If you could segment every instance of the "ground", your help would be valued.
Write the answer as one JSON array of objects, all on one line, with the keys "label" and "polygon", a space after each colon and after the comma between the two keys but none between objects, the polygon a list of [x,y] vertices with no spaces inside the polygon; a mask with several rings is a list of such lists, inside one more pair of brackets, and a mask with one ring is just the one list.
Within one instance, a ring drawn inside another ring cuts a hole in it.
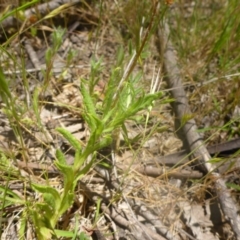
[{"label": "ground", "polygon": [[[238,210],[239,190],[239,95],[239,20],[236,16],[240,7],[238,0],[227,3],[223,1],[147,1],[62,1],[15,2],[10,5],[3,2],[0,37],[1,45],[0,101],[1,199],[2,204],[1,219],[1,239],[196,239],[239,239],[238,216],[230,215],[222,199],[227,196]],[[198,147],[193,147],[184,128],[190,123],[197,128]],[[184,113],[177,108],[183,98],[189,105]],[[202,162],[198,158],[206,148],[209,157]],[[177,89],[176,94],[183,90],[184,95],[181,100],[173,93]],[[218,187],[222,179],[225,184],[222,189],[223,195]],[[178,86],[173,79],[177,76]],[[168,49],[173,58],[169,59]]]}]

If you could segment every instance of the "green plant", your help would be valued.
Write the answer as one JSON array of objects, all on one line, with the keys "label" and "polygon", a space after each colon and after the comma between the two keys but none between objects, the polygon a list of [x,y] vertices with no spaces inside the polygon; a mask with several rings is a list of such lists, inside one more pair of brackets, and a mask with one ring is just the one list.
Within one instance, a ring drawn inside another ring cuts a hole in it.
[{"label": "green plant", "polygon": [[[103,92],[104,98],[100,100],[99,95],[95,88],[99,81],[103,70],[102,58],[98,59],[93,57],[91,61],[91,69],[89,79],[79,79],[79,87],[83,100],[82,109],[78,109],[78,113],[82,115],[89,129],[90,135],[84,145],[69,132],[63,128],[56,128],[57,132],[64,137],[75,151],[75,155],[73,165],[68,164],[65,154],[59,149],[56,151],[55,164],[61,175],[63,180],[63,188],[61,192],[50,185],[47,181],[41,184],[32,180],[24,179],[34,193],[40,195],[36,200],[32,195],[25,198],[20,198],[14,195],[12,191],[7,191],[5,187],[2,190],[5,201],[4,207],[8,205],[17,203],[23,205],[23,209],[21,213],[21,222],[19,234],[19,239],[24,239],[24,235],[28,221],[33,224],[38,239],[48,239],[66,237],[74,239],[78,237],[82,239],[86,238],[83,232],[79,234],[71,230],[62,230],[58,228],[59,219],[72,207],[75,195],[75,189],[79,180],[88,174],[89,170],[97,164],[97,152],[102,149],[109,146],[119,138],[120,131],[124,131],[126,140],[127,140],[127,132],[125,124],[127,120],[137,121],[138,117],[137,114],[143,110],[150,111],[155,101],[159,99],[160,105],[170,100],[163,98],[165,93],[156,91],[156,83],[151,89],[150,94],[145,91],[141,83],[142,71],[134,72],[135,67],[143,61],[147,55],[147,44],[156,27],[161,17],[158,13],[157,3],[156,2],[148,12],[145,34],[143,31],[143,26],[145,17],[139,19],[139,26],[135,26],[137,30],[137,34],[134,44],[130,43],[128,51],[129,55],[125,54],[125,47],[120,47],[117,53],[116,62],[112,65],[109,80]],[[50,84],[54,59],[59,49],[65,31],[59,28],[53,32],[53,47],[48,49],[45,56],[46,64],[46,70],[42,72],[44,79],[42,86],[35,88],[32,99],[31,108],[37,121],[38,128],[43,131],[39,110],[44,103],[39,101],[39,95],[44,93]],[[14,97],[10,90],[8,82],[2,72],[0,72],[1,97],[6,105],[6,111],[10,120],[16,124],[16,136],[21,136],[22,124],[23,119]],[[100,201],[97,204],[97,213],[95,217],[95,224],[98,219],[100,208]],[[47,19],[54,15],[55,11],[44,18]],[[149,114],[145,122],[146,127],[149,118]],[[136,34],[136,30],[133,29],[133,34]],[[142,16],[139,12],[138,17]]]},{"label": "green plant", "polygon": [[[74,191],[77,183],[82,177],[86,175],[91,168],[95,163],[96,152],[104,147],[109,146],[112,141],[112,132],[123,126],[125,121],[136,115],[140,111],[150,106],[157,99],[161,98],[164,95],[160,92],[152,94],[147,94],[140,91],[140,88],[136,88],[136,81],[140,78],[130,78],[130,81],[124,85],[115,101],[111,101],[115,92],[119,82],[119,78],[116,77],[116,72],[119,72],[118,68],[115,68],[112,73],[112,76],[106,90],[105,98],[101,105],[96,105],[95,96],[87,89],[87,84],[83,79],[81,82],[80,90],[83,96],[84,108],[83,116],[89,127],[90,132],[90,136],[85,147],[83,148],[78,140],[74,138],[71,134],[62,128],[58,128],[57,130],[70,144],[76,151],[73,167],[68,165],[63,153],[59,149],[57,152],[55,164],[63,176],[63,191],[61,194],[51,186],[42,186],[38,184],[32,183],[33,190],[40,192],[43,196],[43,201],[35,204],[35,206],[31,213],[34,225],[39,227],[36,230],[39,239],[49,239],[52,235],[56,235],[55,228],[60,217],[65,211],[71,207],[74,197]],[[38,212],[44,213],[40,217]],[[99,64],[92,63],[96,66]],[[90,158],[90,162],[86,160]]]}]

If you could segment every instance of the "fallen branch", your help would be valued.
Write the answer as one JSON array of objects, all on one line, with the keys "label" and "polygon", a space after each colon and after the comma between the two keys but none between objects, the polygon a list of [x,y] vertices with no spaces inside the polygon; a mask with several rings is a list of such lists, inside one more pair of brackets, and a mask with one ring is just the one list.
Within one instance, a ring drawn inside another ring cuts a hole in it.
[{"label": "fallen branch", "polygon": [[232,198],[229,190],[226,186],[222,176],[218,173],[213,172],[214,168],[209,162],[211,158],[210,155],[197,131],[196,121],[191,117],[192,115],[189,107],[187,98],[183,87],[182,82],[180,71],[178,67],[177,58],[172,44],[170,38],[170,32],[168,24],[165,21],[163,30],[159,28],[158,32],[158,36],[161,44],[160,48],[164,59],[164,67],[167,75],[166,79],[171,92],[172,96],[175,100],[173,104],[173,108],[175,115],[176,120],[175,125],[179,137],[183,140],[184,146],[188,150],[193,153],[194,158],[196,158],[200,163],[205,172],[210,172],[215,179],[215,189],[220,203],[225,216],[229,221],[235,234],[237,239],[240,239],[240,217],[238,214],[239,210]]},{"label": "fallen branch", "polygon": [[170,169],[166,167],[157,166],[151,165],[142,166],[138,165],[139,166],[133,166],[135,171],[136,171],[141,174],[153,177],[163,176],[165,175],[169,177],[171,177],[183,179],[198,179],[204,176],[203,175],[201,172],[192,170],[178,169]]}]

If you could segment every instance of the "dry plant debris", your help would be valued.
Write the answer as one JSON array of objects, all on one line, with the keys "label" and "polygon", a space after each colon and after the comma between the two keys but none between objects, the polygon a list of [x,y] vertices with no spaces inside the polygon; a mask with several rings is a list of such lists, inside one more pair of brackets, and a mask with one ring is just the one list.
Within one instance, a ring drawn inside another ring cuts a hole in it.
[{"label": "dry plant debris", "polygon": [[[227,47],[233,49],[237,47],[239,20],[232,16],[240,7],[238,2],[226,3],[222,1],[140,1],[56,1],[37,1],[16,1],[10,6],[1,0],[2,12],[0,17],[1,65],[0,81],[1,87],[0,111],[1,193],[1,239],[95,239],[99,240],[122,239],[240,239],[239,200],[239,77],[239,58],[235,50],[230,57]],[[113,111],[119,100],[125,111],[113,122],[119,111]],[[209,24],[213,15],[222,27]],[[131,102],[143,100],[141,108]],[[63,212],[60,216],[54,212],[55,208]],[[224,13],[225,21],[219,21]],[[216,32],[211,35],[211,30],[217,28]],[[106,104],[112,107],[105,111]],[[85,149],[94,149],[89,154]],[[228,61],[229,69],[224,65]],[[202,134],[197,133],[202,127]]]}]

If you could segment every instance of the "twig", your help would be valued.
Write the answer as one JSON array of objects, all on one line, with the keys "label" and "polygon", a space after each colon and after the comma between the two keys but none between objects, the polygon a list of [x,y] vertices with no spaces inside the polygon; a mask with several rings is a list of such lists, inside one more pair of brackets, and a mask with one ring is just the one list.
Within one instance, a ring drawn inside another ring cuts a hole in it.
[{"label": "twig", "polygon": [[[109,201],[106,197],[95,192],[91,189],[84,183],[80,180],[82,189],[87,196],[93,201],[98,201],[96,200],[100,197],[103,201],[101,204],[101,210],[107,214],[119,225],[130,231],[136,239],[155,240],[165,240],[167,239],[163,237],[143,225],[142,223],[138,222],[136,224],[136,220],[131,217],[133,216],[128,216],[128,219],[131,219],[130,220],[126,220],[126,218],[122,217],[121,213],[115,208],[114,204],[110,204],[109,205]],[[116,185],[116,189],[119,189],[118,185],[117,187]],[[137,237],[141,234],[140,238]]]},{"label": "twig", "polygon": [[29,56],[31,61],[33,64],[35,68],[35,69],[40,70],[41,63],[40,62],[38,58],[38,56],[34,49],[33,48],[31,44],[29,39],[26,39],[25,42],[25,48]]},{"label": "twig", "polygon": [[[113,220],[122,226],[134,233],[135,237],[139,237],[136,239],[143,239],[148,240],[147,236],[150,236],[150,239],[159,240],[167,240],[158,234],[154,232],[140,223],[135,224],[135,221],[133,220],[132,219],[131,223],[121,216],[115,209],[111,207],[107,207],[106,205],[102,204],[102,207],[101,205],[102,210],[112,217]],[[134,228],[137,226],[141,228],[136,228],[136,231]],[[145,232],[148,235],[144,235]]]},{"label": "twig", "polygon": [[[166,239],[173,240],[178,240],[179,238],[179,236],[172,234],[168,227],[167,227],[160,221],[158,216],[150,211],[152,210],[148,208],[144,205],[140,203],[135,204],[138,208],[138,214],[145,218],[148,222],[152,224],[156,230],[157,232],[166,237]],[[131,205],[135,205],[133,204],[135,203],[131,203]]]},{"label": "twig", "polygon": [[169,177],[179,178],[186,179],[186,178],[189,179],[189,178],[194,179],[198,179],[204,176],[203,175],[201,172],[197,171],[180,169],[169,169],[165,167],[163,167],[157,166],[159,167],[153,166],[139,166],[135,168],[136,171],[142,174],[153,177],[157,177],[165,174]]}]

